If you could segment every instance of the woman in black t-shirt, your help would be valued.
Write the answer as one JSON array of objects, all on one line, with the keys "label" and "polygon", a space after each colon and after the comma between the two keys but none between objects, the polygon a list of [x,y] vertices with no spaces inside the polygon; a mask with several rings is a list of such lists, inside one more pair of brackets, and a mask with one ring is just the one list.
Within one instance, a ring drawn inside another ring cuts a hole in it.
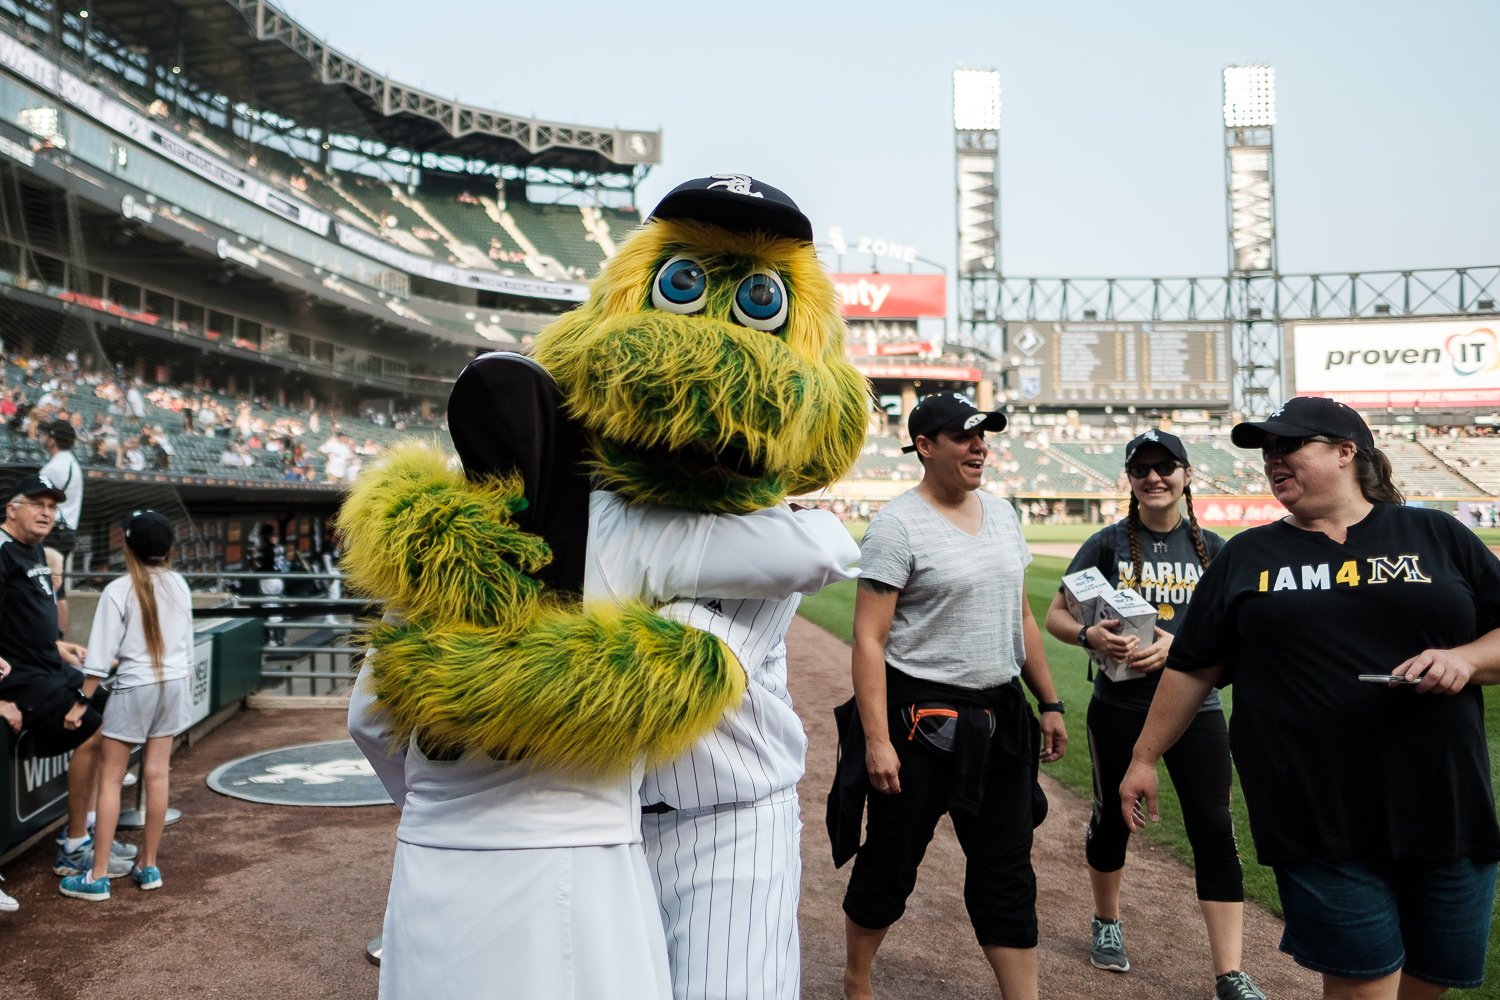
[{"label": "woman in black t-shirt", "polygon": [[[1167,654],[1205,567],[1224,545],[1221,537],[1198,526],[1192,507],[1190,462],[1183,442],[1173,434],[1153,428],[1132,440],[1124,451],[1131,496],[1127,518],[1100,531],[1084,543],[1068,568],[1069,574],[1096,567],[1113,586],[1133,589],[1158,610],[1154,642],[1141,646],[1135,636],[1115,631],[1118,621],[1104,621],[1086,628],[1070,611],[1060,589],[1048,611],[1045,626],[1054,637],[1129,664],[1131,671],[1114,679],[1103,669],[1096,675],[1087,717],[1094,795],[1084,846],[1094,903],[1091,961],[1098,968],[1121,973],[1130,970],[1120,922],[1120,899],[1129,830],[1122,817],[1117,792],[1149,709]],[[1184,824],[1193,850],[1197,895],[1205,921],[1216,980],[1216,1000],[1257,1000],[1264,996],[1242,970],[1243,880],[1229,807],[1231,770],[1227,729],[1217,691],[1212,688],[1165,761],[1183,810]]]},{"label": "woman in black t-shirt", "polygon": [[1261,449],[1271,490],[1290,515],[1232,538],[1199,583],[1192,610],[1174,640],[1160,686],[1121,789],[1122,814],[1134,828],[1156,812],[1155,763],[1189,723],[1203,694],[1216,684],[1235,683],[1231,741],[1259,857],[1276,875],[1286,925],[1281,948],[1324,977],[1324,996],[1412,1000],[1482,983],[1500,848],[1479,685],[1500,683],[1500,564],[1470,530],[1445,513],[1404,506],[1387,461],[1358,413],[1330,399],[1301,396],[1262,421],[1237,425],[1232,436],[1237,446]]}]

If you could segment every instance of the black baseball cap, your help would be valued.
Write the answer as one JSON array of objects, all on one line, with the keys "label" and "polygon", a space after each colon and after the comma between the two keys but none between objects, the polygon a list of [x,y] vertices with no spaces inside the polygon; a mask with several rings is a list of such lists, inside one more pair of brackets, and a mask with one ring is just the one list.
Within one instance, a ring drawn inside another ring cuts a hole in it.
[{"label": "black baseball cap", "polygon": [[1357,412],[1345,404],[1326,397],[1314,396],[1299,396],[1286,401],[1263,421],[1239,423],[1231,431],[1231,441],[1240,448],[1259,448],[1268,434],[1283,438],[1302,438],[1317,435],[1353,441],[1362,451],[1374,451],[1373,436],[1367,424]]},{"label": "black baseball cap", "polygon": [[1124,457],[1124,465],[1131,464],[1140,448],[1149,445],[1156,445],[1162,447],[1174,458],[1185,465],[1190,464],[1185,446],[1179,437],[1163,430],[1152,428],[1133,438],[1126,447]]},{"label": "black baseball cap", "polygon": [[47,426],[46,433],[53,437],[60,449],[65,450],[72,448],[76,440],[76,432],[74,428],[69,422],[62,420],[55,420]]},{"label": "black baseball cap", "polygon": [[47,478],[38,474],[33,474],[22,478],[9,493],[10,498],[19,495],[30,498],[40,496],[48,496],[60,503],[66,499],[66,493]]},{"label": "black baseball cap", "polygon": [[133,512],[125,527],[125,543],[135,555],[145,561],[159,560],[167,555],[175,540],[175,533],[171,523],[165,516],[153,510],[147,509]]},{"label": "black baseball cap", "polygon": [[987,431],[1001,431],[1008,423],[1003,411],[981,411],[963,394],[955,392],[943,392],[924,397],[908,416],[908,432],[913,443],[903,448],[903,454],[916,451],[915,439],[919,436],[931,437],[941,430],[968,430],[977,427]]},{"label": "black baseball cap", "polygon": [[717,174],[687,181],[674,188],[662,199],[648,219],[681,219],[701,222],[738,232],[764,231],[773,235],[812,243],[813,230],[810,222],[791,198],[779,189],[743,174]]}]

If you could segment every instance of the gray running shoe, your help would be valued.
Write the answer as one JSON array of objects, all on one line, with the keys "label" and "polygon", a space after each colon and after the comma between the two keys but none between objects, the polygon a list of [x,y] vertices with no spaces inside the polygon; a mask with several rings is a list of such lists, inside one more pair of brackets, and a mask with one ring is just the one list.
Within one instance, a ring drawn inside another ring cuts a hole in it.
[{"label": "gray running shoe", "polygon": [[[126,860],[134,860],[138,854],[138,846],[114,840],[111,845],[111,858],[122,858]],[[64,846],[69,832],[65,824],[56,837],[56,842],[60,848]],[[88,831],[88,836],[92,839],[94,831],[91,825]],[[131,773],[127,772],[127,777],[132,777]]]},{"label": "gray running shoe", "polygon": [[1216,1000],[1266,1000],[1266,996],[1243,971],[1234,970],[1216,977]]},{"label": "gray running shoe", "polygon": [[[94,853],[92,839],[88,839],[71,853],[61,847],[54,863],[53,873],[63,876],[85,876],[91,871]],[[133,866],[129,860],[111,856],[107,863],[106,878],[122,877],[129,874]]]},{"label": "gray running shoe", "polygon": [[1095,917],[1092,920],[1092,940],[1091,963],[1094,967],[1105,970],[1124,973],[1131,968],[1123,943],[1122,924],[1117,920],[1105,920]]}]

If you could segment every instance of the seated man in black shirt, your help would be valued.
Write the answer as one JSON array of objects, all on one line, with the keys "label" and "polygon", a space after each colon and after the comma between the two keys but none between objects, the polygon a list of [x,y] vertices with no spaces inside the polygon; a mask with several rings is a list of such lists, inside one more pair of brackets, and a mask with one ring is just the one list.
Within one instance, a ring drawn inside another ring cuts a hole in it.
[{"label": "seated man in black shirt", "polygon": [[[42,476],[24,477],[13,489],[0,530],[0,656],[11,668],[0,681],[0,715],[15,732],[28,731],[37,756],[58,755],[73,751],[68,774],[70,831],[85,831],[99,757],[103,692],[90,699],[82,694],[84,648],[60,639],[52,577],[41,544],[53,527],[63,492]],[[66,845],[56,864],[85,870],[92,860],[86,837]]]}]

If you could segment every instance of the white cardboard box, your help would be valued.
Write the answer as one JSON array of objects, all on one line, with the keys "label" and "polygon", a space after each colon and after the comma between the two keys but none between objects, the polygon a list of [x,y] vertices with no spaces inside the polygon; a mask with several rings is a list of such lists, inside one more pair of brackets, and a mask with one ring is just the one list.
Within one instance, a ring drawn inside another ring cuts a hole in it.
[{"label": "white cardboard box", "polygon": [[[1109,592],[1096,598],[1097,615],[1094,622],[1105,619],[1118,619],[1121,624],[1115,631],[1122,635],[1136,635],[1139,649],[1155,642],[1154,634],[1157,618],[1156,608],[1141,597],[1136,591],[1127,588]],[[1113,682],[1139,678],[1145,676],[1142,672],[1130,669],[1122,662],[1103,657],[1101,667],[1106,674]]]},{"label": "white cardboard box", "polygon": [[1065,601],[1070,614],[1083,625],[1091,626],[1101,619],[1098,613],[1098,599],[1114,590],[1113,586],[1097,568],[1092,567],[1075,573],[1064,575],[1061,580],[1064,590]]}]

